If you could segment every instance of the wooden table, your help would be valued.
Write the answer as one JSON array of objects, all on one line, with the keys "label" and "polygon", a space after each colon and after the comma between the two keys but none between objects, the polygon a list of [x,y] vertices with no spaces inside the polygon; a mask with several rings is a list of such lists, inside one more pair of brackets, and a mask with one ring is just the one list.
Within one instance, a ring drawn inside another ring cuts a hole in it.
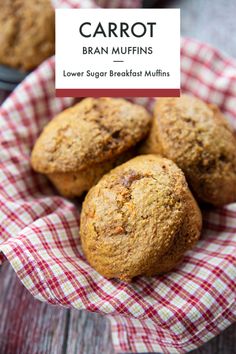
[{"label": "wooden table", "polygon": [[[84,311],[70,310],[42,303],[34,299],[22,285],[9,265],[5,264],[1,267],[0,278],[0,354],[112,354],[113,350],[109,322],[100,315],[88,313]],[[195,37],[203,41],[210,43],[236,58],[236,0],[230,0],[226,1],[222,0],[213,1],[209,0],[188,0],[160,1],[156,0],[160,7],[180,7],[182,11],[182,35]],[[232,325],[220,335],[193,352],[193,354],[231,354],[236,353],[236,326]],[[147,0],[150,4],[152,0]]]}]

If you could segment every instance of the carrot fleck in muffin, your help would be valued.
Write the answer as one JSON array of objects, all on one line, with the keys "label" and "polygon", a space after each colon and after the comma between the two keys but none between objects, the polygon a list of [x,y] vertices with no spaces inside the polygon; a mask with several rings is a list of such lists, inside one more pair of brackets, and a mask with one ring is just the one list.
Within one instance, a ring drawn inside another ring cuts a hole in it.
[{"label": "carrot fleck in muffin", "polygon": [[217,206],[222,205],[236,201],[236,139],[224,116],[216,106],[211,104],[207,104],[196,98],[187,95],[183,95],[179,98],[166,98],[158,99],[155,106],[153,124],[148,138],[140,150],[144,153],[155,153],[160,154],[174,161],[183,171],[190,186],[194,193],[199,199]]},{"label": "carrot fleck in muffin", "polygon": [[199,238],[202,224],[201,213],[188,187],[183,173],[171,160],[155,155],[142,155],[134,158],[110,171],[108,174],[104,175],[96,185],[90,189],[83,204],[81,218],[81,227],[80,232],[83,249],[88,261],[99,273],[108,278],[118,278],[128,282],[138,275],[145,275],[150,276],[169,271],[181,261],[185,252],[192,247]]}]

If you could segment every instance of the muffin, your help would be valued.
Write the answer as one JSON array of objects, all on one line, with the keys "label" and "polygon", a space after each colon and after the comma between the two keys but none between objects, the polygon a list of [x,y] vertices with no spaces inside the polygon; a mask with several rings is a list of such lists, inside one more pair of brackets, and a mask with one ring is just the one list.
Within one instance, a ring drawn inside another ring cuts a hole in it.
[{"label": "muffin", "polygon": [[145,108],[122,99],[101,98],[97,99],[93,98],[86,98],[74,106],[64,111],[58,115],[47,125],[38,139],[33,149],[31,159],[31,163],[34,170],[47,175],[62,195],[70,197],[79,196],[97,182],[103,174],[107,172],[116,165],[124,161],[132,156],[132,148],[141,140],[146,136],[149,130],[151,118]]},{"label": "muffin", "polygon": [[236,139],[224,116],[216,106],[211,104],[207,104],[196,98],[187,95],[183,95],[179,98],[163,98],[157,100],[154,110],[154,117],[152,127],[148,138],[141,150],[144,153],[155,153],[160,154],[174,161],[183,171],[192,190],[197,198],[208,203],[218,206],[236,201]]},{"label": "muffin", "polygon": [[171,160],[155,155],[142,155],[134,158],[110,171],[108,174],[104,175],[96,185],[89,190],[82,207],[80,232],[83,251],[88,261],[94,269],[107,278],[117,278],[127,282],[139,275],[150,276],[171,271],[181,260],[185,252],[191,248],[199,238],[202,224],[200,211],[188,187],[183,173]]},{"label": "muffin", "polygon": [[92,186],[98,182],[101,177],[115,167],[135,156],[135,149],[131,149],[126,151],[120,155],[110,160],[103,162],[95,164],[91,167],[84,170],[77,171],[73,171],[62,173],[56,173],[48,174],[47,176],[54,185],[61,195],[71,198],[82,195],[85,192],[89,190]]},{"label": "muffin", "polygon": [[45,59],[54,54],[55,47],[54,46],[54,12],[50,0],[38,0],[34,1],[30,0],[1,0],[0,9],[0,63],[14,68],[18,68],[27,71],[32,69],[39,65]]}]

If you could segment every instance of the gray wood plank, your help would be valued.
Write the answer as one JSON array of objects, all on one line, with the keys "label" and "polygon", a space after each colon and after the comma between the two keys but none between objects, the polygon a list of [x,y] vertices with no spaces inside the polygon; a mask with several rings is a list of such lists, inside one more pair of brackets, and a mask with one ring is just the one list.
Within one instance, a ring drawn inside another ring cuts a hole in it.
[{"label": "gray wood plank", "polygon": [[84,311],[70,310],[40,302],[32,297],[30,293],[26,290],[19,280],[9,264],[5,263],[2,267],[0,273],[0,354],[95,354],[111,354],[114,352],[111,338],[110,322],[100,315]]},{"label": "gray wood plank", "polygon": [[214,338],[210,341],[206,343],[198,349],[191,351],[191,354],[235,354],[236,352],[236,324],[233,324],[225,330],[219,335]]},{"label": "gray wood plank", "polygon": [[98,314],[92,313],[85,311],[74,311],[74,310],[70,312],[69,326],[67,348],[66,354],[71,354],[83,353],[90,354],[113,354],[114,352],[112,343],[110,325],[109,321],[105,318]]},{"label": "gray wood plank", "polygon": [[236,23],[235,19],[236,9],[236,0],[215,0],[217,1],[209,0],[143,0],[145,7],[176,8],[181,8],[181,35],[186,36],[193,37],[210,44],[222,51],[235,58],[236,58]]},{"label": "gray wood plank", "polygon": [[68,311],[54,306],[49,306],[34,299],[30,294],[23,286],[18,279],[13,271],[8,264],[3,264],[0,275],[0,312],[1,316],[0,325],[0,353],[9,354],[31,354],[62,353],[67,314]]}]

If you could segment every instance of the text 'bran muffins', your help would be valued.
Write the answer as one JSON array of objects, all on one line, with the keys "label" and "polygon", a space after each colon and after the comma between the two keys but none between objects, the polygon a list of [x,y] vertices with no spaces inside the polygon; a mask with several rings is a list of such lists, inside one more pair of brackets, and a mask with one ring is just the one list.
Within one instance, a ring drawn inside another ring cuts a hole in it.
[{"label": "text 'bran muffins'", "polygon": [[45,128],[36,143],[32,152],[31,160],[32,166],[36,171],[47,175],[56,186],[62,195],[73,197],[80,195],[98,181],[101,176],[119,163],[121,163],[131,157],[131,153],[130,149],[146,136],[150,127],[151,117],[144,107],[134,104],[123,99],[102,98],[98,99],[92,98],[86,98],[79,103],[57,115]]},{"label": "text 'bran muffins'", "polygon": [[43,61],[50,56],[54,54],[55,48],[55,40],[54,29],[55,25],[54,14],[54,10],[51,4],[50,0],[0,0],[0,63],[27,71],[36,67]]},{"label": "text 'bran muffins'", "polygon": [[147,153],[155,153],[160,154],[174,161],[184,172],[188,182],[194,193],[199,199],[214,205],[222,205],[236,201],[236,140],[227,122],[223,115],[215,105],[209,105],[198,99],[187,95],[183,95],[179,98],[162,98],[157,100],[154,111],[154,118],[150,134],[141,151]]},{"label": "text 'bran muffins'", "polygon": [[125,281],[129,281],[140,274],[149,276],[169,271],[179,263],[185,251],[191,248],[199,238],[202,224],[200,211],[188,188],[183,172],[171,161],[155,155],[145,155],[136,157],[112,170],[101,179],[88,193],[83,204],[81,218],[81,227],[80,231],[83,250],[90,264],[101,274],[108,278],[118,278]]}]

